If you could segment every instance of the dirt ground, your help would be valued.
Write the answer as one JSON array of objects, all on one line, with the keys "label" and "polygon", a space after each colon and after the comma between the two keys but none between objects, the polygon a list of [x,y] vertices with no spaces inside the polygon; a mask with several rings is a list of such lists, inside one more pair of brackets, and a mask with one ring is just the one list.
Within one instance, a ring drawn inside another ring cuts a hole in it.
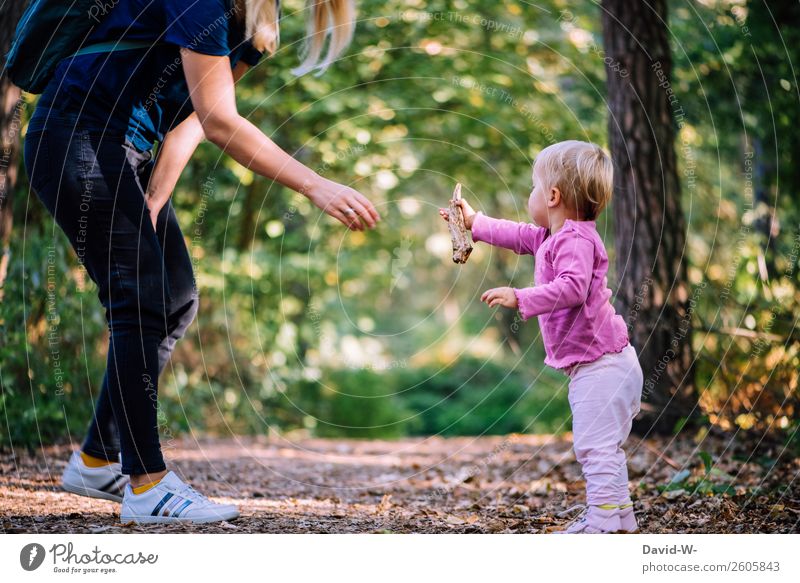
[{"label": "dirt ground", "polygon": [[[0,532],[13,533],[229,532],[234,533],[544,533],[569,521],[570,516],[559,516],[567,507],[583,501],[583,482],[568,437],[513,435],[487,438],[425,438],[394,441],[320,440],[291,441],[279,439],[246,438],[173,440],[165,451],[169,466],[198,489],[217,500],[238,503],[242,515],[234,521],[209,525],[175,525],[123,526],[119,521],[119,504],[70,494],[59,489],[60,475],[69,456],[70,445],[49,446],[33,452],[0,453]],[[692,532],[697,533],[797,533],[800,520],[800,461],[777,445],[762,444],[758,452],[722,437],[703,436],[695,439],[629,439],[627,446],[632,490],[642,533]],[[704,464],[700,450],[711,454],[711,466]],[[729,493],[708,492],[729,484]],[[707,485],[703,494],[690,486]]]}]

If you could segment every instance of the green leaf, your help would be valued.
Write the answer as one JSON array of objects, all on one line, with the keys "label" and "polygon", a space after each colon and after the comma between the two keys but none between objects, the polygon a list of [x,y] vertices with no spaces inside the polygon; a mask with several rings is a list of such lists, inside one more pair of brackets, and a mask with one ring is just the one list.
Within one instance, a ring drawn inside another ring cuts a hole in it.
[{"label": "green leaf", "polygon": [[697,454],[702,460],[704,465],[706,474],[710,474],[713,464],[713,458],[708,452],[702,451]]}]

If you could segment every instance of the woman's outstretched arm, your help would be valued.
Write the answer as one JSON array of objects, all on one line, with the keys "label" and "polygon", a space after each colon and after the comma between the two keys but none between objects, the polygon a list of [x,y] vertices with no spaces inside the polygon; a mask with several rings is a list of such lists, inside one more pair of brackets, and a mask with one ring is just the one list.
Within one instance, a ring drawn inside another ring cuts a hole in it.
[{"label": "woman's outstretched arm", "polygon": [[[159,146],[156,158],[156,162],[147,187],[146,198],[154,228],[161,209],[167,204],[182,173],[200,143],[206,138],[197,114],[194,112],[168,132]],[[235,67],[232,74],[236,83],[251,66],[240,60]]]},{"label": "woman's outstretched arm", "polygon": [[207,55],[182,47],[181,52],[183,68],[193,105],[206,137],[238,162],[258,174],[274,180],[308,197],[315,205],[353,230],[362,230],[366,227],[373,228],[381,218],[370,201],[356,190],[324,178],[292,157],[278,146],[257,127],[239,114],[236,107],[233,78],[227,57]]}]

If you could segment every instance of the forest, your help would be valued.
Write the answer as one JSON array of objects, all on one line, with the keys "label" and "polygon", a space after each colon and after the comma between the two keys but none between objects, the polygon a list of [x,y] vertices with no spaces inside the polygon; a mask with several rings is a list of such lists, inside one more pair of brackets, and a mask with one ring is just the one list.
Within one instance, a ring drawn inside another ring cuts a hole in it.
[{"label": "forest", "polygon": [[[177,348],[159,385],[159,427],[164,443],[202,434],[209,439],[372,440],[548,435],[560,440],[571,432],[566,376],[545,366],[541,334],[535,318],[522,322],[514,311],[482,305],[479,295],[490,287],[532,285],[532,259],[478,244],[466,265],[453,264],[450,235],[437,210],[447,205],[456,182],[474,207],[492,216],[526,222],[532,163],[543,147],[571,138],[599,143],[611,153],[616,165],[614,200],[596,223],[610,255],[608,281],[642,363],[645,378],[642,410],[633,427],[637,439],[655,439],[668,459],[678,459],[658,476],[661,491],[692,490],[719,497],[760,484],[771,471],[786,492],[785,527],[796,531],[800,346],[800,165],[800,92],[795,65],[800,57],[800,8],[796,2],[749,0],[660,0],[652,3],[659,18],[620,0],[584,1],[363,0],[358,3],[359,18],[353,46],[324,76],[292,76],[303,32],[300,0],[285,0],[279,52],[255,66],[236,87],[238,111],[282,147],[323,176],[350,185],[371,199],[384,219],[374,231],[349,232],[298,194],[249,170],[206,141],[196,150],[172,197],[194,265],[201,303],[197,318]],[[104,373],[108,331],[95,286],[28,183],[19,147],[37,97],[26,93],[6,102],[1,126],[6,150],[0,229],[4,249],[0,273],[0,448],[25,452],[82,438]],[[736,449],[737,461],[756,468],[750,478],[714,461]],[[665,453],[676,439],[686,457]]]}]

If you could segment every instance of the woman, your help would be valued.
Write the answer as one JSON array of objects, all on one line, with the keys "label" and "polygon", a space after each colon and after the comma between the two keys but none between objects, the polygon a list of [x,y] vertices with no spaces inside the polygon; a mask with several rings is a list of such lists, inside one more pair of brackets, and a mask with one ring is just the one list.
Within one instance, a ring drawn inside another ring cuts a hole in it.
[{"label": "woman", "polygon": [[[74,452],[62,479],[64,488],[75,493],[122,502],[121,518],[124,523],[227,520],[239,516],[236,506],[213,503],[167,469],[161,453],[156,417],[158,377],[196,313],[199,302],[189,254],[169,199],[177,180],[199,142],[206,138],[251,170],[304,194],[317,206],[353,230],[373,229],[380,218],[372,204],[359,192],[321,177],[288,155],[237,112],[233,84],[266,52],[273,54],[278,44],[279,5],[273,0],[119,0],[83,45],[108,41],[152,41],[150,47],[78,54],[62,60],[42,95],[28,127],[24,155],[31,186],[68,238],[98,289],[110,330],[107,368],[93,418],[81,450]],[[307,7],[308,39],[305,60],[295,72],[324,71],[349,44],[355,24],[352,0],[310,0]],[[153,159],[154,141],[159,141],[157,157]]]}]

